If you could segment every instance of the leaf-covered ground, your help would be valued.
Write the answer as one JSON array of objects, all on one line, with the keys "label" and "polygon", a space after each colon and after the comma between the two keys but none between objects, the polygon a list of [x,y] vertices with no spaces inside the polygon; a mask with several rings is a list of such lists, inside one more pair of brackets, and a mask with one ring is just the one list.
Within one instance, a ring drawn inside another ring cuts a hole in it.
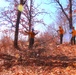
[{"label": "leaf-covered ground", "polygon": [[27,45],[22,44],[19,49],[15,49],[12,44],[11,42],[9,45],[5,44],[2,44],[1,42],[0,47],[0,75],[76,75],[76,45],[72,45],[68,44],[57,45],[52,43],[47,46],[46,48],[40,47],[35,48],[31,50],[30,50],[25,46]]}]

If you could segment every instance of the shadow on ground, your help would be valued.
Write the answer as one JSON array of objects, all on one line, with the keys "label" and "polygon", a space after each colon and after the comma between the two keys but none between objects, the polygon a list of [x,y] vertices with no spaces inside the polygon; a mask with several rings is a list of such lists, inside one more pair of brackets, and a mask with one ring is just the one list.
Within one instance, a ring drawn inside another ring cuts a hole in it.
[{"label": "shadow on ground", "polygon": [[[6,68],[11,68],[11,67],[16,65],[29,66],[34,66],[32,65],[37,66],[45,66],[58,67],[64,67],[71,66],[76,68],[76,57],[71,58],[71,59],[64,55],[48,56],[49,57],[45,56],[41,56],[40,54],[46,50],[39,50],[41,51],[37,50],[39,51],[34,52],[36,51],[29,51],[27,56],[27,54],[23,56],[21,54],[20,57],[17,58],[17,57],[6,54],[0,54],[0,61],[3,61],[3,64],[0,64],[0,66],[4,66]],[[27,53],[26,51],[25,53]],[[24,57],[26,58],[23,58]]]}]

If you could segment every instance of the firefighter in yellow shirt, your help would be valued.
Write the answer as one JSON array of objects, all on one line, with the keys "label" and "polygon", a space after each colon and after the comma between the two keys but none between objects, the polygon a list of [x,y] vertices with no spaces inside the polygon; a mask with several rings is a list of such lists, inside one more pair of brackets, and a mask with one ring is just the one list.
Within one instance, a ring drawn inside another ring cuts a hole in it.
[{"label": "firefighter in yellow shirt", "polygon": [[71,44],[73,44],[74,43],[75,45],[75,41],[76,31],[74,27],[72,27],[72,30],[71,35],[72,33]]},{"label": "firefighter in yellow shirt", "polygon": [[29,48],[32,49],[34,42],[35,35],[39,33],[38,32],[36,33],[35,34],[34,29],[31,29],[33,30],[29,32],[25,31],[28,35],[29,33],[30,39],[29,38],[30,41]]},{"label": "firefighter in yellow shirt", "polygon": [[59,30],[58,31],[60,35],[60,44],[62,44],[63,38],[64,31],[62,27],[60,26],[59,25]]}]

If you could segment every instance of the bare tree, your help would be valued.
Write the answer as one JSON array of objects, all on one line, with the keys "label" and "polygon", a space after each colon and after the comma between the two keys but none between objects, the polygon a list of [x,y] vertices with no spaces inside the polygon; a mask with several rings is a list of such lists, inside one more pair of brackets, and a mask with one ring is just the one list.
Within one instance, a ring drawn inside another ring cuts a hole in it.
[{"label": "bare tree", "polygon": [[[19,24],[21,13],[22,12],[18,10],[17,18],[15,31],[15,36],[14,41],[14,45],[17,49],[18,45],[18,36],[19,28]],[[24,0],[20,0],[20,4],[23,6],[25,3],[25,1]]]},{"label": "bare tree", "polygon": [[[7,9],[1,12],[2,15],[0,16],[0,18],[2,18],[4,21],[6,21],[11,24],[10,25],[8,23],[9,27],[15,27],[20,30],[19,31],[22,34],[23,33],[24,34],[24,30],[31,31],[31,28],[38,23],[38,24],[40,23],[44,25],[46,25],[45,22],[43,21],[43,18],[40,19],[40,18],[38,19],[38,17],[40,15],[48,14],[48,13],[42,10],[39,10],[38,7],[40,7],[40,6],[42,3],[39,4],[38,6],[35,6],[34,1],[33,0],[27,0],[26,3],[24,4],[24,9],[21,15],[20,20],[17,20],[20,21],[19,27],[20,26],[20,28],[16,27],[16,25],[18,25],[17,23],[19,23],[19,22],[16,23],[17,16],[16,16],[17,15],[17,6],[18,6],[19,2],[18,0],[15,0],[13,2],[11,2],[11,5]],[[18,30],[17,30],[17,33],[15,29],[15,40],[16,42],[14,42],[14,44],[16,43],[16,45],[19,44],[17,43],[18,42],[18,39],[16,39],[16,37],[18,38]],[[12,9],[11,9],[11,6],[12,6]],[[8,10],[10,10],[8,11]],[[9,0],[10,1],[10,0]],[[18,16],[19,17],[19,16]],[[19,18],[18,18],[19,19]],[[15,23],[16,23],[16,24]],[[5,24],[6,25],[6,24]],[[30,37],[29,37],[30,38]],[[17,41],[16,40],[17,40]]]},{"label": "bare tree", "polygon": [[[67,0],[65,1],[66,3],[65,7],[62,2],[61,4],[61,0],[52,0],[50,0],[55,2],[53,3],[56,3],[58,7],[57,9],[64,14],[64,15],[68,21],[69,25],[70,30],[71,29],[73,25],[73,11],[75,10],[74,7],[75,7],[74,4],[75,0]],[[62,14],[61,13],[61,15],[62,15]]]}]

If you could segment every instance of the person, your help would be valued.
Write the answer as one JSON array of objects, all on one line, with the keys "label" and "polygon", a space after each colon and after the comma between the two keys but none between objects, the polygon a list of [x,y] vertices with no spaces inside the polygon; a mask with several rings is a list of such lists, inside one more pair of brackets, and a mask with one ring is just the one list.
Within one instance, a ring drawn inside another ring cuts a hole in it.
[{"label": "person", "polygon": [[59,25],[59,30],[58,31],[60,35],[60,44],[62,44],[63,38],[64,31],[62,27],[60,26]]},{"label": "person", "polygon": [[71,40],[71,44],[75,44],[75,41],[76,31],[74,27],[72,27],[72,33],[71,31],[72,36]]},{"label": "person", "polygon": [[39,34],[37,33],[39,32],[35,33],[33,28],[32,31],[29,32],[25,31],[28,35],[29,34],[30,37],[29,42],[30,40],[29,47],[31,50],[33,48],[35,35]]}]

